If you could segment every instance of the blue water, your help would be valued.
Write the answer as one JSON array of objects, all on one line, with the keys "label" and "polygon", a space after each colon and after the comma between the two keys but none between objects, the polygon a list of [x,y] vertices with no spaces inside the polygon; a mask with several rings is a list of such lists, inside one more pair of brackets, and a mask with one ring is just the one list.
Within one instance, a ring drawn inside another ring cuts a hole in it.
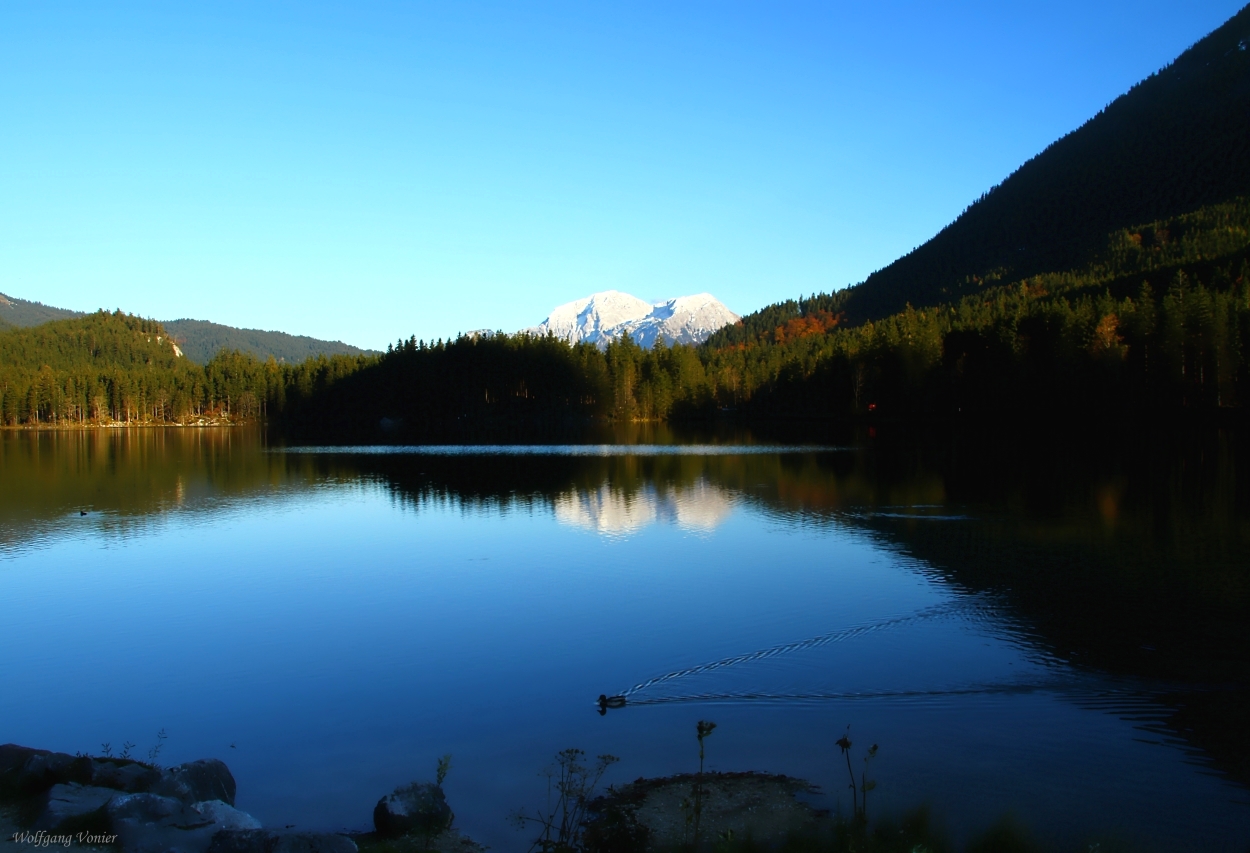
[{"label": "blue water", "polygon": [[[820,516],[751,498],[756,483],[733,485],[700,476],[688,482],[610,482],[473,499],[446,487],[404,491],[375,470],[319,469],[315,458],[337,454],[246,448],[217,464],[215,478],[163,450],[169,484],[102,479],[107,492],[146,491],[149,505],[119,509],[74,498],[29,518],[10,506],[0,558],[0,740],[72,752],[131,743],[144,758],[163,729],[162,764],[216,755],[229,763],[239,783],[238,806],[272,826],[366,829],[376,800],[402,782],[432,778],[438,756],[453,755],[446,793],[464,832],[500,851],[528,846],[506,820],[510,811],[542,800],[541,769],[564,747],[622,757],[605,782],[690,771],[697,766],[696,720],[719,723],[706,748],[711,769],[783,772],[819,783],[830,807],[850,805],[834,741],[849,727],[857,748],[876,742],[874,810],[899,811],[927,802],[959,839],[1011,811],[1044,839],[1067,845],[1103,832],[1147,840],[1158,849],[1242,849],[1250,833],[1250,794],[1159,723],[1149,685],[1067,665],[1053,656],[994,594],[965,590],[855,518],[882,514],[920,525],[976,525],[977,510],[945,501],[854,505]],[[593,701],[601,694],[627,693],[629,706],[600,716]],[[231,484],[236,456],[269,473]],[[657,451],[695,457],[732,451],[720,445]],[[636,448],[599,446],[574,453],[627,458]],[[773,456],[794,451],[767,445],[748,452]],[[804,459],[843,451],[808,447]],[[481,448],[436,451],[466,457]]]}]

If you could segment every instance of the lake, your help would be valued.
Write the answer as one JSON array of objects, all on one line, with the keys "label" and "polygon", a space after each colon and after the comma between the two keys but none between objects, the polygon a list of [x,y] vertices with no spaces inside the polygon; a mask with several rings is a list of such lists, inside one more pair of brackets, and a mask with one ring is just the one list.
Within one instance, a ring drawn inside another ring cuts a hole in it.
[{"label": "lake", "polygon": [[[772,436],[730,430],[696,435],[638,426],[567,442],[428,447],[282,448],[252,430],[118,430],[0,433],[0,741],[97,754],[105,744],[168,764],[204,757],[225,759],[239,782],[238,806],[270,825],[365,830],[377,799],[406,781],[432,780],[439,755],[453,756],[445,788],[462,830],[499,851],[526,848],[508,813],[543,801],[542,769],[566,746],[620,756],[605,783],[697,770],[696,721],[717,722],[706,749],[711,769],[788,773],[821,785],[823,805],[850,809],[844,765],[834,742],[850,728],[855,760],[874,742],[872,813],[898,813],[925,803],[958,841],[1011,812],[1044,842],[1070,846],[1098,836],[1147,841],[1152,850],[1243,850],[1250,835],[1250,747],[1244,734],[1250,663],[1250,444],[1236,431],[1164,429],[1129,436],[1092,429],[1080,434],[827,432]],[[625,694],[627,706],[599,714],[598,695]]]}]

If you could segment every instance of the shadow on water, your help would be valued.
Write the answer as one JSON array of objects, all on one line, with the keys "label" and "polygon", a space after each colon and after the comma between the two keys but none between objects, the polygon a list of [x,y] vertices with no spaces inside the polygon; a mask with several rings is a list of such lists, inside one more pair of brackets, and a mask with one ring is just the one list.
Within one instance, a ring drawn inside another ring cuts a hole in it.
[{"label": "shadow on water", "polygon": [[[171,511],[210,509],[223,503],[294,494],[332,482],[371,480],[414,509],[437,501],[489,512],[542,510],[610,534],[667,519],[712,528],[743,504],[790,526],[839,526],[867,534],[973,602],[992,602],[992,617],[1038,654],[1063,663],[1065,683],[1040,686],[1062,693],[1088,673],[1122,686],[1103,702],[1089,692],[1082,701],[1130,718],[1140,712],[1145,726],[1182,740],[1228,777],[1250,786],[1250,742],[1242,735],[1244,710],[1250,699],[1250,440],[1233,430],[1144,430],[1130,435],[1100,431],[894,431],[788,434],[779,439],[827,448],[775,452],[766,446],[780,438],[724,428],[690,436],[663,426],[644,425],[559,439],[621,446],[598,455],[430,453],[273,452],[257,432],[238,430],[164,430],[2,434],[0,447],[0,556],[85,522],[119,534]],[[725,447],[737,444],[767,452],[635,455],[628,445],[691,443]],[[753,697],[747,691],[735,697],[667,696],[664,702]],[[810,642],[832,642],[839,631],[832,631]],[[1141,712],[1140,698],[1147,696],[1154,710]],[[786,653],[767,648],[742,655]]]}]

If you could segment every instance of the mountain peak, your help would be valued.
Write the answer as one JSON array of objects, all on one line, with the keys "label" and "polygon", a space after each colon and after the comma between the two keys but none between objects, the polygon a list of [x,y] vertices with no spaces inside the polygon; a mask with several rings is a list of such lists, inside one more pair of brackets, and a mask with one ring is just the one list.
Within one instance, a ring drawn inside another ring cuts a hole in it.
[{"label": "mountain peak", "polygon": [[590,342],[602,348],[626,334],[642,347],[650,349],[661,336],[667,343],[700,344],[717,330],[736,321],[740,318],[708,292],[679,297],[653,304],[626,293],[614,290],[607,290],[557,306],[541,324],[520,331],[527,334],[544,335],[550,333],[571,343]]}]

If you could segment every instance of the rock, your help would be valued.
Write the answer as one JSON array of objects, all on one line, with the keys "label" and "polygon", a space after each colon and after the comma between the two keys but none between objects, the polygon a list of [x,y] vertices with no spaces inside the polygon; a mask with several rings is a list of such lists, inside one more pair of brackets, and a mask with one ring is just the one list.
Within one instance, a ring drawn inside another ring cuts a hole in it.
[{"label": "rock", "polygon": [[49,756],[51,751],[25,747],[11,743],[0,745],[0,776],[20,770],[28,759],[36,755]]},{"label": "rock", "polygon": [[261,829],[261,823],[254,817],[233,807],[220,800],[210,800],[197,803],[192,807],[206,817],[212,819],[214,823],[224,830],[257,830]]},{"label": "rock", "polygon": [[92,763],[90,781],[93,786],[109,788],[130,793],[147,792],[162,779],[162,773],[154,768],[137,762],[95,759]]},{"label": "rock", "polygon": [[19,795],[32,795],[44,792],[56,785],[66,783],[89,784],[91,780],[91,759],[84,757],[77,757],[62,753],[48,753],[40,751],[29,756],[17,770],[8,774],[9,789]]},{"label": "rock", "polygon": [[[33,830],[52,830],[62,825],[65,821],[73,819],[86,819],[93,813],[98,812],[113,799],[121,795],[116,789],[71,784],[56,784],[49,790],[46,804],[33,825]],[[107,821],[107,817],[101,813],[99,824],[104,825]]]},{"label": "rock", "polygon": [[149,788],[152,793],[180,800],[188,804],[210,800],[219,800],[233,806],[235,801],[236,783],[227,766],[218,759],[203,759],[167,769],[160,780]]},{"label": "rock", "polygon": [[147,791],[161,779],[161,772],[145,764],[127,759],[75,756],[24,747],[13,744],[0,745],[0,795],[17,796],[30,796],[42,793],[57,785],[70,784],[114,789],[131,793]]},{"label": "rock", "polygon": [[374,810],[374,824],[379,835],[392,837],[415,831],[427,833],[436,833],[447,828],[452,820],[452,812],[445,799],[444,793],[439,786],[431,783],[414,783],[397,789],[392,794],[381,799]]},{"label": "rock", "polygon": [[21,777],[21,772],[26,762],[32,757],[51,755],[49,751],[25,747],[10,743],[0,746],[0,797],[12,797],[21,796],[28,792],[22,789],[24,781]]},{"label": "rock", "polygon": [[261,830],[224,830],[215,835],[206,853],[356,853],[358,848],[352,840],[344,836],[330,833],[304,832],[291,832],[259,829]]},{"label": "rock", "polygon": [[175,798],[148,793],[118,795],[106,805],[113,832],[117,833],[123,853],[204,853],[210,845],[214,836],[223,830],[259,828],[259,821],[218,799],[189,804]]},{"label": "rock", "polygon": [[[746,773],[708,773],[701,775],[702,795],[701,829],[708,841],[730,831],[738,839],[752,839],[762,849],[777,849],[787,837],[817,837],[833,829],[829,812],[817,809],[800,798],[812,794],[812,786],[803,780],[784,776],[750,772]],[[604,851],[677,849],[688,845],[688,807],[698,778],[691,773],[656,779],[642,779],[614,788],[589,804],[583,839],[585,850]]]}]

